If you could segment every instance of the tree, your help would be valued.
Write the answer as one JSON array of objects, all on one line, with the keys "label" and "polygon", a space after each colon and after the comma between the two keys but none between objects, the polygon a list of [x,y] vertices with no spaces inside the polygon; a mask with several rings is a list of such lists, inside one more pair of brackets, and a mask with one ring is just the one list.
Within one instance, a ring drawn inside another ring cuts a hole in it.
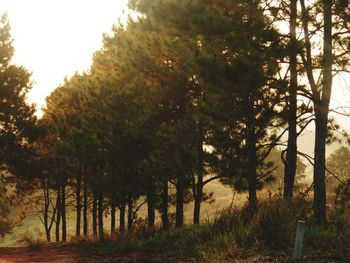
[{"label": "tree", "polygon": [[209,132],[213,135],[209,140],[222,163],[219,171],[226,176],[227,180],[244,190],[249,190],[249,202],[251,207],[255,207],[257,202],[256,190],[265,176],[258,174],[258,168],[263,162],[272,148],[278,141],[281,135],[277,135],[278,129],[272,128],[281,125],[279,117],[278,107],[281,103],[281,98],[284,92],[285,83],[276,77],[279,56],[277,52],[279,47],[276,31],[272,28],[263,14],[259,1],[250,2],[238,1],[230,4],[218,13],[223,14],[221,18],[221,28],[219,37],[214,33],[209,31],[209,35],[204,35],[199,56],[204,82],[209,91],[206,95],[206,109],[212,116],[213,129]]},{"label": "tree", "polygon": [[9,31],[10,30],[6,15],[1,18],[0,37],[1,46],[0,51],[0,98],[1,102],[0,113],[0,161],[2,164],[6,163],[9,168],[13,168],[20,163],[16,163],[16,159],[21,159],[19,156],[28,152],[28,144],[34,136],[36,118],[34,115],[35,110],[34,105],[30,105],[26,102],[27,94],[31,88],[30,74],[22,67],[10,64],[14,50],[12,46],[12,40]]},{"label": "tree", "polygon": [[296,33],[297,25],[297,0],[290,0],[290,53],[289,57],[290,73],[290,83],[288,101],[288,143],[287,147],[286,156],[284,176],[284,197],[288,199],[293,196],[294,183],[296,174],[297,166],[297,99],[298,83],[297,60],[297,56],[298,50]]},{"label": "tree", "polygon": [[[349,4],[345,1],[337,1],[325,0],[316,2],[315,5],[306,5],[305,1],[301,0],[301,18],[304,36],[303,45],[299,53],[302,59],[305,72],[308,79],[310,88],[309,93],[310,94],[314,105],[315,119],[315,134],[314,177],[314,213],[316,218],[319,223],[325,223],[327,219],[326,214],[326,185],[325,181],[326,169],[326,163],[325,148],[329,131],[328,127],[329,119],[329,108],[332,91],[333,75],[333,65],[336,72],[346,69],[348,65],[349,52],[344,48],[348,43],[348,26],[349,22],[344,14],[348,12]],[[312,53],[312,45],[318,45],[320,48],[317,54]],[[322,13],[321,17],[316,15]]]},{"label": "tree", "polygon": [[[295,132],[295,121],[302,116],[298,113],[295,118],[295,84],[297,80],[296,72],[308,80],[308,85],[297,87],[297,96],[310,101],[313,105],[311,109],[314,114],[308,116],[307,124],[315,122],[314,180],[314,215],[320,223],[326,222],[325,154],[326,144],[332,136],[331,131],[332,121],[329,117],[329,108],[332,90],[333,77],[339,72],[348,70],[349,52],[347,47],[349,43],[349,25],[348,16],[350,7],[348,1],[308,1],[282,0],[280,1],[266,1],[266,5],[270,7],[271,12],[278,23],[282,20],[290,22],[290,29],[288,34],[281,33],[282,38],[287,38],[289,42],[289,54],[290,58],[286,65],[289,71],[291,86],[289,90],[288,116],[289,124],[289,136],[285,172],[285,188],[284,197],[289,199],[292,195],[295,158],[297,150],[295,142],[296,138],[304,128],[299,123],[300,131]],[[302,32],[296,40],[296,32]],[[301,110],[302,106],[297,104],[297,109]]]},{"label": "tree", "polygon": [[[14,53],[10,31],[10,26],[6,14],[0,18],[0,114],[0,170],[2,179],[0,183],[3,190],[1,194],[2,202],[0,216],[1,234],[7,233],[10,229],[10,225],[7,220],[9,212],[8,205],[4,203],[8,199],[4,197],[4,193],[9,186],[8,180],[17,178],[33,178],[34,171],[32,167],[33,154],[30,145],[35,136],[36,127],[35,106],[27,104],[27,94],[32,87],[30,79],[30,73],[23,67],[11,64],[11,60]],[[17,190],[20,191],[21,187],[17,183]],[[21,188],[25,191],[26,187]]]}]

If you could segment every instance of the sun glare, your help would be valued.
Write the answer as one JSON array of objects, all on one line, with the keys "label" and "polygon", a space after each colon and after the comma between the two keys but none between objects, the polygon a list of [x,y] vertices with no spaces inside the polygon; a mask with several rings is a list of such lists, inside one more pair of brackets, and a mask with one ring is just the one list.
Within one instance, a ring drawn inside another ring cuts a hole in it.
[{"label": "sun glare", "polygon": [[39,109],[44,105],[45,97],[62,82],[65,76],[71,76],[76,71],[80,71],[90,68],[91,62],[92,54],[102,46],[102,34],[110,32],[112,25],[118,23],[118,19],[125,19],[125,10],[127,10],[127,0],[13,0],[0,0],[0,14],[6,12],[9,18],[11,29],[11,34],[14,40],[15,54],[13,61],[14,63],[25,66],[32,74],[32,78],[34,82],[34,86],[29,95],[29,100],[37,104]]}]

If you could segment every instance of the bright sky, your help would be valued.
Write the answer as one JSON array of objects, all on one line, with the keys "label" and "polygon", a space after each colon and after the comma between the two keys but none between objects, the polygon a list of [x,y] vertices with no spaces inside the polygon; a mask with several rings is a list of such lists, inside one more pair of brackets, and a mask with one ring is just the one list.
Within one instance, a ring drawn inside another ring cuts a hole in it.
[{"label": "bright sky", "polygon": [[25,66],[32,74],[32,79],[35,81],[33,89],[29,95],[29,101],[37,103],[39,109],[43,106],[46,96],[62,82],[65,76],[70,77],[76,71],[81,71],[90,68],[91,62],[92,54],[102,46],[102,34],[110,32],[113,24],[118,23],[118,19],[123,16],[123,10],[126,10],[127,4],[127,0],[0,0],[0,14],[7,12],[9,18],[11,29],[11,34],[14,40],[15,54],[12,62]]}]

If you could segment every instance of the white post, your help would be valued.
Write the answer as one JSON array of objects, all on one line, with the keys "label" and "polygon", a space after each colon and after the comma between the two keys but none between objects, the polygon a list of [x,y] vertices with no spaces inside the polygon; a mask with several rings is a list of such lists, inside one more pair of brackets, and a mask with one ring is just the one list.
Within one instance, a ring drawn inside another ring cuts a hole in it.
[{"label": "white post", "polygon": [[301,261],[302,253],[302,248],[304,235],[305,229],[305,221],[299,220],[298,221],[296,235],[294,250],[293,263],[298,263]]}]

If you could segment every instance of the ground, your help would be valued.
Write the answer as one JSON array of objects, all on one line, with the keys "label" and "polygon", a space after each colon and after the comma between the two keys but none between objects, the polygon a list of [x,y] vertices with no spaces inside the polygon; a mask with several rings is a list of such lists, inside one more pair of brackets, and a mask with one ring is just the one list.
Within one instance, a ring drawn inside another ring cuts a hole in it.
[{"label": "ground", "polygon": [[31,262],[59,262],[66,263],[81,262],[78,254],[73,251],[61,251],[51,248],[47,248],[35,251],[32,251],[26,248],[0,248],[0,263],[10,263],[14,262],[18,263]]},{"label": "ground", "polygon": [[39,250],[33,251],[27,248],[0,248],[0,263],[23,263],[34,262],[57,263],[55,262],[64,263],[79,263],[77,262],[88,263],[98,262],[101,263],[113,262],[128,263],[145,263],[176,262],[180,263],[181,262],[185,263],[196,262],[190,259],[183,260],[179,258],[174,255],[157,255],[149,253],[138,252],[134,252],[112,257],[99,257],[85,256],[80,254],[76,251],[68,249],[47,248],[43,248]]},{"label": "ground", "polygon": [[[49,263],[92,263],[96,262],[101,263],[110,263],[114,262],[123,263],[196,263],[197,261],[192,258],[183,259],[180,257],[171,254],[163,255],[146,252],[134,252],[121,255],[108,257],[104,256],[102,257],[82,255],[75,250],[70,249],[42,248],[39,250],[33,251],[27,248],[0,248],[0,263],[24,263],[33,262],[40,263],[38,262]],[[269,258],[252,257],[245,260],[241,260],[238,262],[247,263],[260,263],[277,262]],[[234,263],[239,261],[231,261]]]}]

